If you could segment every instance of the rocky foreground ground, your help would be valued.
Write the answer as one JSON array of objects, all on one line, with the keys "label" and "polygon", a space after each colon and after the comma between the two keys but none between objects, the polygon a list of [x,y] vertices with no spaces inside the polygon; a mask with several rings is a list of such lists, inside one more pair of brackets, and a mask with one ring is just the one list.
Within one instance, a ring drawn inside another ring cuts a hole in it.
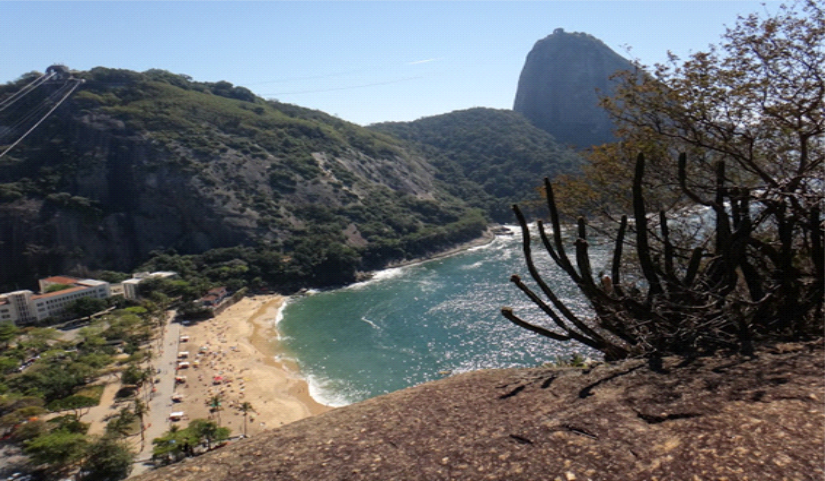
[{"label": "rocky foreground ground", "polygon": [[668,358],[662,371],[653,371],[642,360],[600,365],[590,369],[559,369],[545,368],[478,371],[415,387],[299,421],[202,456],[137,477],[140,481],[173,480],[482,480],[822,480],[825,475],[825,350],[820,342],[783,345],[761,350],[755,358],[729,357],[704,358],[690,362]]}]

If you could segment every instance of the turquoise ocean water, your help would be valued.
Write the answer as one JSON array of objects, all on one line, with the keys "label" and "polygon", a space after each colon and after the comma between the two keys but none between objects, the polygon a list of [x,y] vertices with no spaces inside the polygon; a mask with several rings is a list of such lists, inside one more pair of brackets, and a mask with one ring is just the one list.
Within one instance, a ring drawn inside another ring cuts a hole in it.
[{"label": "turquoise ocean water", "polygon": [[[500,307],[511,306],[524,319],[545,323],[545,318],[509,280],[511,274],[519,274],[526,282],[529,276],[523,261],[520,239],[520,234],[498,237],[489,244],[445,258],[378,272],[371,280],[343,288],[290,299],[279,316],[278,330],[282,349],[300,366],[301,374],[309,381],[311,395],[322,404],[340,406],[440,378],[448,372],[455,373],[485,368],[530,367],[577,353],[595,355],[579,344],[559,343],[533,334],[512,324],[501,316]],[[581,312],[585,308],[574,285],[552,263],[545,252],[534,244],[535,255],[549,285]],[[593,270],[603,269],[606,249],[594,245]]]}]

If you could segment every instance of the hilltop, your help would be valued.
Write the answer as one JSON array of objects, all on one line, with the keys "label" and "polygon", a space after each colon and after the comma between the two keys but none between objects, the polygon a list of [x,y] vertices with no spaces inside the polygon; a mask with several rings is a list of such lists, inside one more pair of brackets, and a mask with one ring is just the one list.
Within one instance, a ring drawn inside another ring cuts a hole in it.
[{"label": "hilltop", "polygon": [[400,391],[299,421],[196,458],[137,477],[137,481],[186,480],[332,480],[533,479],[562,480],[693,479],[822,479],[825,464],[823,430],[825,398],[825,360],[821,341],[811,344],[782,345],[766,349],[753,358],[721,356],[694,360],[666,359],[663,371],[652,371],[641,359],[584,369],[537,368],[476,371]]},{"label": "hilltop", "polygon": [[615,84],[610,78],[619,71],[634,70],[633,64],[613,51],[601,41],[590,35],[576,32],[570,33],[558,28],[550,35],[538,41],[528,55],[519,79],[513,110],[522,114],[537,127],[550,133],[562,144],[585,148],[615,141],[613,134],[614,125],[607,113],[599,104],[600,97],[612,95]]},{"label": "hilltop", "polygon": [[538,198],[534,189],[544,177],[553,177],[558,174],[577,172],[584,159],[578,154],[561,144],[549,133],[533,125],[522,115],[514,111],[483,108],[474,108],[420,119],[412,122],[390,122],[371,125],[370,129],[412,142],[421,147],[437,170],[437,178],[443,179],[452,193],[489,213],[497,222],[512,223],[514,219],[510,206],[515,203],[524,203]]}]

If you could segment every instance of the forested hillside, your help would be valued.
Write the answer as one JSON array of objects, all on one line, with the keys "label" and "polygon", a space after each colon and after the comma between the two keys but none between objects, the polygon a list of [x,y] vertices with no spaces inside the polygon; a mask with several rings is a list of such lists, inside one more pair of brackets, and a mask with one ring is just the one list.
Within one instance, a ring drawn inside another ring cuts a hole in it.
[{"label": "forested hillside", "polygon": [[[99,269],[130,271],[159,254],[172,265],[180,254],[198,255],[220,249],[214,258],[238,278],[257,284],[283,288],[351,282],[359,270],[380,267],[390,261],[427,254],[479,236],[487,222],[483,214],[446,191],[430,162],[403,142],[316,111],[257,98],[248,90],[225,82],[207,83],[159,70],[137,72],[100,68],[71,74],[85,82],[52,116],[0,161],[0,288],[30,288],[37,277],[55,273],[85,274]],[[25,126],[18,121],[40,108],[59,86],[45,85],[0,114],[0,144],[10,144]],[[40,74],[30,73],[0,88],[0,100],[7,99]]]},{"label": "forested hillside", "polygon": [[538,198],[536,190],[543,178],[577,171],[582,161],[580,155],[556,142],[552,135],[534,126],[520,114],[513,111],[482,108],[475,108],[421,119],[411,122],[395,122],[370,125],[372,130],[393,135],[416,143],[422,147],[437,170],[437,178],[445,181],[451,193],[483,209],[499,222],[514,222],[510,205]]}]

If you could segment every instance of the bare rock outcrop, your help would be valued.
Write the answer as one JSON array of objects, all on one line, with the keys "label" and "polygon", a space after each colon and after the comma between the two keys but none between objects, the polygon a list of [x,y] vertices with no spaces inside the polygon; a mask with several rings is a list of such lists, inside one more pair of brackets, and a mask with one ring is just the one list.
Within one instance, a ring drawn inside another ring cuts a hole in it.
[{"label": "bare rock outcrop", "polygon": [[600,95],[608,95],[612,90],[611,76],[618,71],[634,69],[632,63],[617,54],[596,38],[584,33],[569,33],[557,28],[553,34],[538,41],[528,55],[520,77],[513,110],[522,114],[536,126],[552,134],[560,143],[584,148],[614,141],[612,132],[613,126],[608,114],[598,104]]},{"label": "bare rock outcrop", "polygon": [[815,343],[786,345],[762,351],[754,358],[722,357],[693,360],[666,359],[662,371],[652,371],[642,360],[600,365],[591,369],[536,368],[472,372],[397,392],[300,421],[179,464],[141,475],[139,481],[294,480],[629,480],[729,479],[734,480],[821,480],[825,472],[825,412],[825,360],[821,341]]}]

